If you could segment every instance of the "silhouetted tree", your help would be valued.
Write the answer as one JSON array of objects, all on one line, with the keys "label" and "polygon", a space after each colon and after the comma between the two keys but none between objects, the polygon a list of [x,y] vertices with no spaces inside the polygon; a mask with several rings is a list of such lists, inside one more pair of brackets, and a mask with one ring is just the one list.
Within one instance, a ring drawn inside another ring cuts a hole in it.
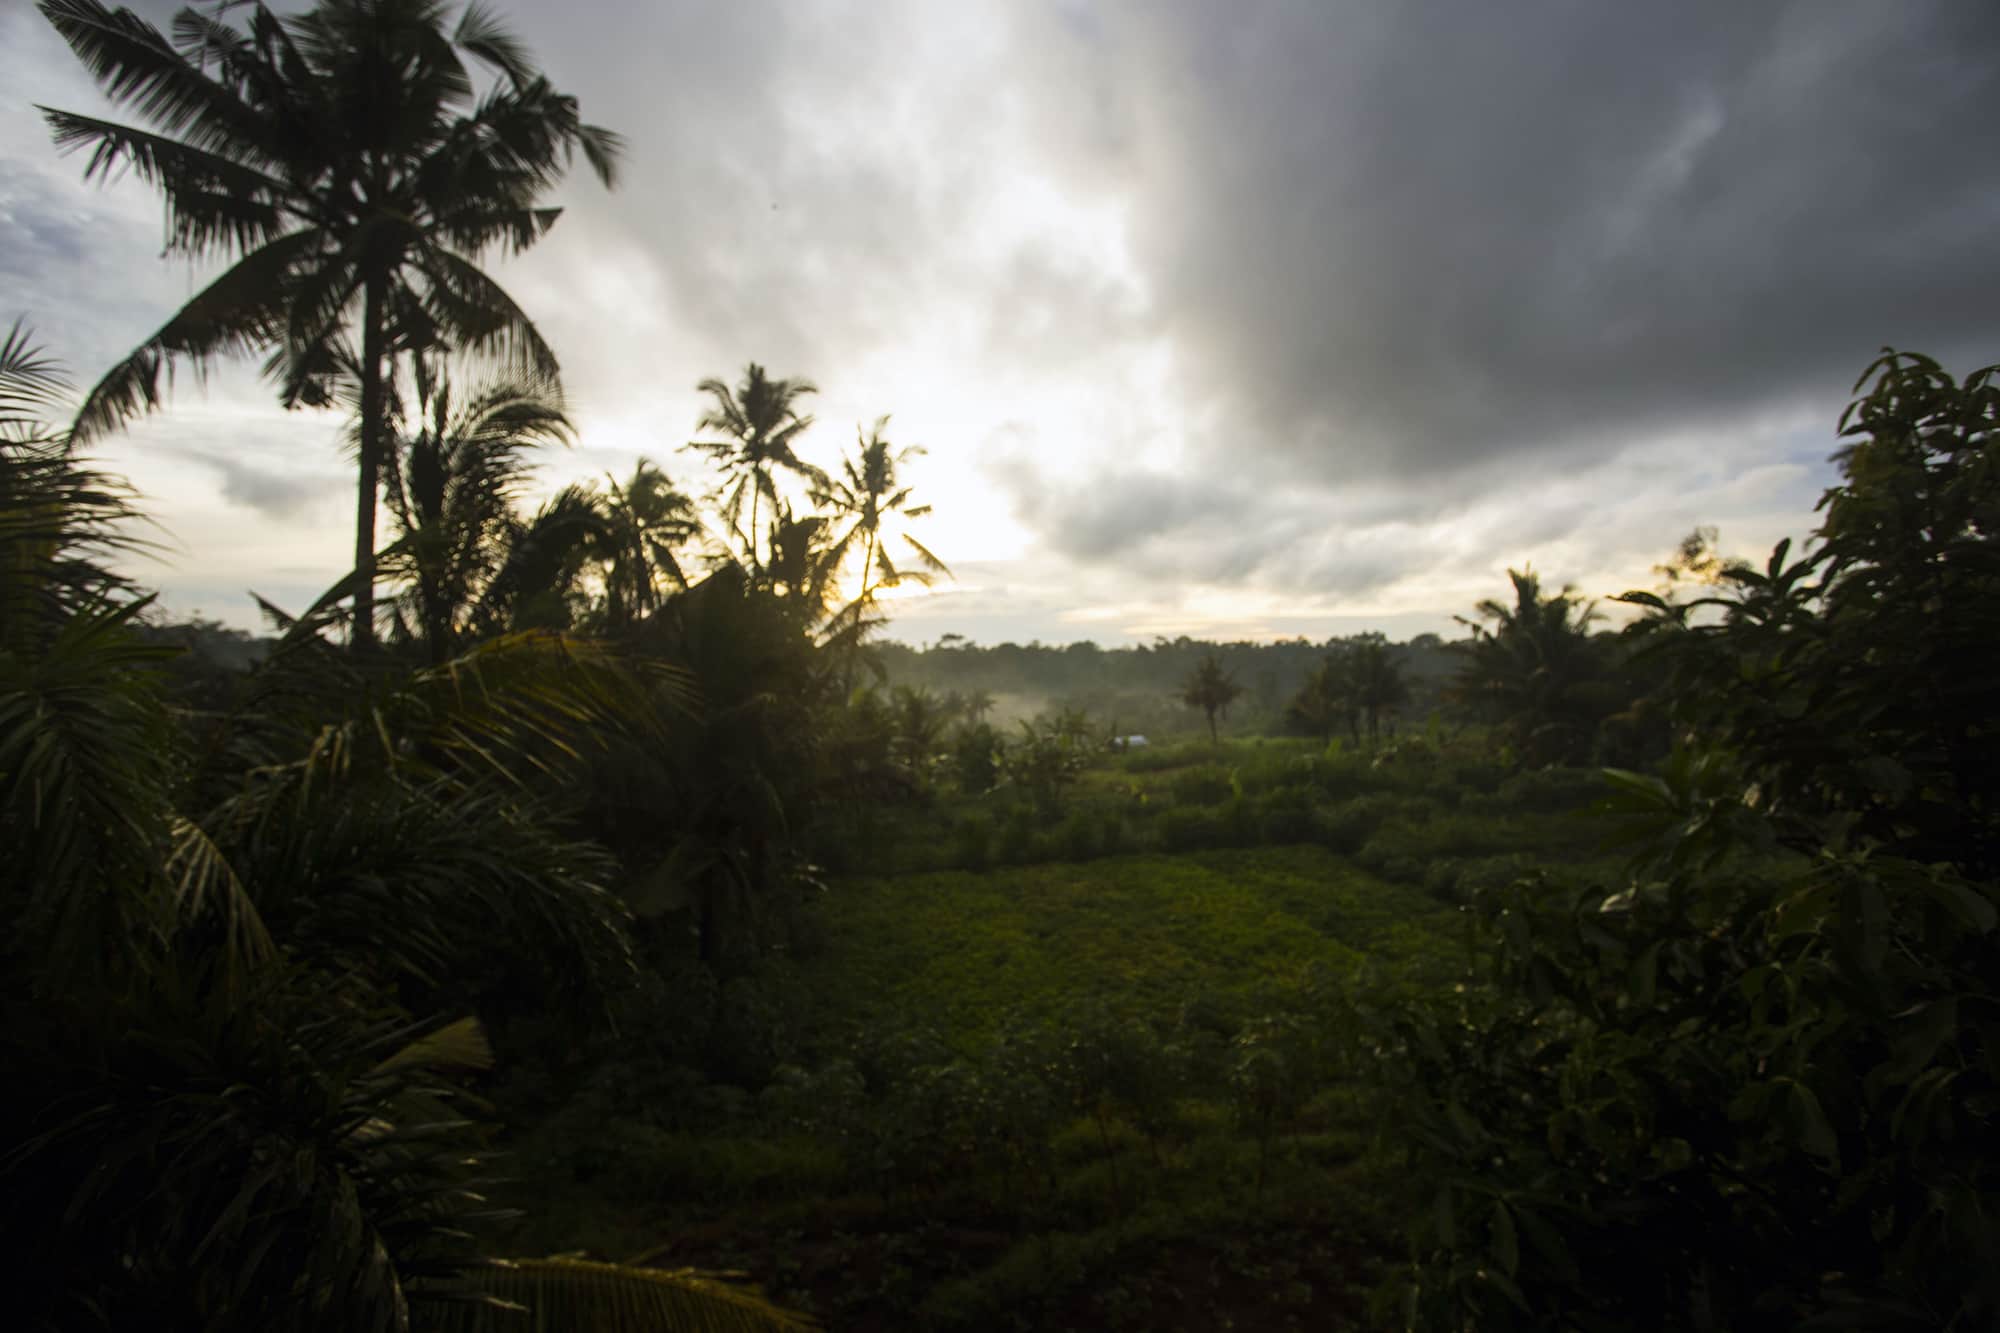
[{"label": "silhouetted tree", "polygon": [[[760,364],[750,363],[735,389],[713,377],[696,386],[714,401],[697,422],[697,431],[715,432],[724,438],[693,440],[687,447],[707,454],[724,472],[723,492],[719,497],[723,518],[742,544],[753,580],[762,578],[765,567],[759,523],[760,506],[767,500],[775,511],[780,501],[774,478],[780,469],[802,477],[813,487],[824,488],[828,480],[822,471],[797,456],[795,443],[813,423],[812,416],[800,414],[800,400],[817,392],[816,386],[804,378],[772,379]],[[747,528],[743,514],[748,499]]]},{"label": "silhouetted tree", "polygon": [[627,480],[608,479],[609,490],[600,505],[604,520],[601,535],[607,625],[621,630],[656,610],[660,603],[662,579],[683,590],[689,583],[675,552],[701,530],[693,502],[676,489],[665,473],[649,459],[640,458]]},{"label": "silhouetted tree", "polygon": [[537,1260],[498,1265],[483,1257],[474,1230],[493,1216],[478,1192],[481,1150],[459,1117],[462,1075],[493,1063],[480,1023],[462,1016],[485,1002],[500,959],[533,960],[553,983],[535,1000],[601,1003],[631,967],[622,906],[606,891],[607,857],[556,832],[521,774],[563,765],[582,729],[605,724],[622,677],[585,645],[525,635],[478,647],[439,671],[355,660],[326,640],[327,605],[297,619],[254,669],[222,741],[198,755],[168,707],[159,666],[173,648],[143,641],[132,626],[148,599],[92,566],[119,543],[123,486],[82,469],[62,435],[30,418],[60,387],[18,329],[0,342],[0,846],[0,903],[10,927],[0,946],[0,1196],[0,1245],[13,1263],[8,1306],[22,1327],[193,1330],[503,1328],[502,1296],[564,1327],[613,1309],[638,1322],[588,1326],[804,1326],[749,1296],[671,1273]]},{"label": "silhouetted tree", "polygon": [[465,647],[477,621],[490,630],[496,615],[481,604],[495,574],[503,565],[518,526],[513,505],[529,469],[526,452],[542,444],[569,440],[571,428],[555,386],[549,382],[505,382],[459,399],[450,380],[419,359],[416,378],[417,408],[413,431],[385,451],[386,495],[395,540],[380,556],[383,572],[402,585],[387,604],[395,637],[421,643],[433,665],[441,663]]},{"label": "silhouetted tree", "polygon": [[1458,619],[1472,631],[1472,639],[1458,647],[1467,660],[1455,684],[1456,698],[1500,724],[1524,763],[1583,762],[1589,755],[1596,722],[1617,707],[1605,682],[1608,652],[1589,632],[1597,612],[1570,589],[1546,597],[1533,571],[1508,571],[1515,595],[1512,605],[1489,599],[1477,605],[1478,620]]},{"label": "silhouetted tree", "polygon": [[916,557],[916,569],[900,569],[890,554],[886,524],[895,516],[910,520],[930,514],[931,506],[910,504],[914,489],[899,481],[899,467],[925,452],[919,445],[895,450],[883,434],[890,418],[883,416],[865,438],[858,435],[858,454],[842,460],[840,473],[814,492],[814,502],[830,507],[837,520],[851,523],[841,540],[850,547],[856,537],[860,538],[861,583],[855,599],[866,603],[877,588],[894,588],[907,581],[927,587],[934,575],[950,575],[944,563],[907,532],[900,535]]},{"label": "silhouetted tree", "polygon": [[1222,666],[1212,653],[1204,657],[1182,687],[1181,698],[1187,706],[1201,709],[1205,715],[1213,743],[1219,743],[1217,724],[1218,715],[1226,715],[1228,705],[1242,694],[1242,688]]},{"label": "silhouetted tree", "polygon": [[1344,654],[1328,654],[1308,675],[1288,706],[1288,712],[1294,724],[1316,736],[1323,742],[1329,742],[1336,731],[1345,730],[1352,732],[1358,742],[1359,711],[1348,670],[1349,660]]},{"label": "silhouetted tree", "polygon": [[[135,108],[157,133],[44,107],[60,149],[91,149],[86,179],[129,168],[165,194],[169,253],[235,262],[93,388],[75,419],[79,442],[159,403],[161,372],[177,361],[203,368],[222,353],[272,348],[265,367],[286,405],[328,403],[338,384],[353,392],[359,419],[352,636],[357,647],[373,642],[376,505],[391,413],[392,362],[400,353],[448,347],[495,359],[513,370],[553,377],[557,359],[526,314],[477,264],[488,251],[524,251],[549,230],[561,210],[539,205],[580,150],[607,186],[613,182],[618,136],[579,121],[576,99],[556,91],[505,27],[482,5],[468,5],[451,28],[437,0],[326,0],[287,18],[253,2],[241,27],[189,7],[175,23],[173,41],[127,9],[114,11],[96,0],[42,0],[41,10],[117,105]],[[467,61],[494,71],[499,81],[481,93]]]}]

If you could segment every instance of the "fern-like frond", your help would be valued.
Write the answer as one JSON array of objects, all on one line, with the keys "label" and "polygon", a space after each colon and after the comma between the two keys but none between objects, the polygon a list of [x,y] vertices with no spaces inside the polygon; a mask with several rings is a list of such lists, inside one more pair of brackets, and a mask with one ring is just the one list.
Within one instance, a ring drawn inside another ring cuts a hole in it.
[{"label": "fern-like frond", "polygon": [[463,1281],[466,1293],[493,1296],[506,1303],[504,1307],[468,1305],[440,1310],[434,1321],[439,1333],[558,1333],[807,1333],[820,1327],[810,1318],[775,1305],[757,1293],[713,1274],[692,1270],[662,1270],[567,1258],[505,1260],[473,1272]]}]

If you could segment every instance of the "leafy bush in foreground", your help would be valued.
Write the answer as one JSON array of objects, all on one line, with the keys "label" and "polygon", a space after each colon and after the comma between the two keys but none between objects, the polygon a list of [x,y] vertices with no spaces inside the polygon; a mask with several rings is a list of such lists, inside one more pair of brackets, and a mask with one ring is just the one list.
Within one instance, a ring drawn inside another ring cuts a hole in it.
[{"label": "leafy bush in foreground", "polygon": [[[1630,884],[1569,889],[1537,877],[1476,898],[1492,947],[1492,990],[1376,1016],[1377,1067],[1420,1188],[1407,1293],[1413,1323],[1433,1328],[1744,1329],[1773,1327],[1988,1328],[2000,1323],[2000,1160],[1991,1149],[2000,1116],[2000,1032],[1994,991],[2000,820],[1991,799],[2000,684],[1974,665],[1973,644],[2000,641],[2000,366],[1958,384],[1927,359],[1889,354],[1870,369],[1814,551],[1794,561],[1782,544],[1765,567],[1725,566],[1718,593],[1687,605],[1635,594],[1653,614],[1632,632],[1668,676],[1666,704],[1693,743],[1658,778],[1622,773],[1613,805],[1640,851]],[[1780,874],[1744,872],[1743,851],[1768,860],[1776,848],[1793,849]]]}]

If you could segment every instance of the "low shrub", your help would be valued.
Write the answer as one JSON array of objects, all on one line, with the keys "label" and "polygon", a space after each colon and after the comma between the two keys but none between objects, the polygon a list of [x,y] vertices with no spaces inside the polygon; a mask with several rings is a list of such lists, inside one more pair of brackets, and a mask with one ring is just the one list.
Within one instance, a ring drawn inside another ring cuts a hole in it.
[{"label": "low shrub", "polygon": [[1336,852],[1350,855],[1358,852],[1381,825],[1390,818],[1411,813],[1409,801],[1384,794],[1377,794],[1353,799],[1331,809],[1321,808],[1313,814],[1314,840]]},{"label": "low shrub", "polygon": [[951,865],[955,868],[978,871],[985,869],[991,862],[993,853],[994,831],[990,821],[977,815],[956,820],[952,830],[950,853]]},{"label": "low shrub", "polygon": [[1073,861],[1089,860],[1103,854],[1103,818],[1087,811],[1076,811],[1067,816],[1050,836],[1061,859]]},{"label": "low shrub", "polygon": [[1513,809],[1552,813],[1569,813],[1595,801],[1607,793],[1601,771],[1594,769],[1549,767],[1515,774],[1500,785],[1496,794],[1501,802]]},{"label": "low shrub", "polygon": [[1163,851],[1178,852],[1219,848],[1226,845],[1225,824],[1216,811],[1190,807],[1168,809],[1154,822]]},{"label": "low shrub", "polygon": [[993,849],[994,861],[1004,864],[1023,864],[1035,858],[1037,828],[1034,812],[1026,805],[1015,807],[1003,823]]},{"label": "low shrub", "polygon": [[1315,795],[1314,790],[1301,784],[1273,789],[1256,802],[1259,840],[1270,845],[1311,841],[1315,835],[1314,809]]},{"label": "low shrub", "polygon": [[1219,766],[1210,764],[1176,773],[1167,784],[1168,794],[1176,804],[1186,806],[1217,806],[1230,799],[1237,791],[1231,772]]}]

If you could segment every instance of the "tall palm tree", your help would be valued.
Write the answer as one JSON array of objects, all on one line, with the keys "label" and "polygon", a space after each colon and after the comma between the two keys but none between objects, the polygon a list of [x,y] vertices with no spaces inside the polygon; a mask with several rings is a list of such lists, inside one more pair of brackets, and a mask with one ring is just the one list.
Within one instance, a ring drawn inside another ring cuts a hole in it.
[{"label": "tall palm tree", "polygon": [[[697,431],[715,433],[725,438],[693,440],[687,447],[708,454],[724,471],[722,514],[747,551],[753,580],[761,577],[765,566],[760,550],[759,512],[763,501],[769,500],[775,513],[779,498],[775,474],[782,469],[804,478],[812,487],[824,489],[828,480],[821,470],[797,456],[794,445],[814,421],[800,411],[800,400],[817,392],[817,387],[804,378],[772,379],[760,364],[750,363],[736,389],[713,377],[702,381],[697,390],[710,396],[714,403],[698,420]],[[748,527],[742,526],[745,499],[749,508]]]},{"label": "tall palm tree", "polygon": [[693,501],[675,488],[668,475],[649,459],[640,458],[626,481],[608,477],[609,493],[600,501],[603,515],[602,549],[607,618],[612,628],[623,628],[654,612],[660,606],[662,576],[683,590],[688,582],[675,551],[701,530]]},{"label": "tall palm tree", "polygon": [[841,474],[814,492],[814,501],[853,521],[842,542],[862,539],[861,584],[856,600],[866,602],[876,588],[893,588],[906,581],[928,585],[934,575],[950,576],[946,565],[912,536],[903,532],[902,538],[914,551],[919,567],[899,570],[890,554],[884,525],[895,514],[911,520],[931,513],[930,505],[911,505],[913,488],[899,483],[898,468],[926,451],[918,445],[896,450],[883,435],[890,418],[883,415],[865,437],[857,430],[858,455],[842,459]]},{"label": "tall palm tree", "polygon": [[[561,210],[538,206],[579,150],[608,187],[620,146],[617,135],[580,121],[576,100],[555,90],[511,33],[479,4],[469,4],[449,29],[443,0],[322,0],[304,13],[282,18],[259,0],[178,14],[171,39],[127,9],[112,10],[99,0],[41,0],[40,8],[117,106],[134,108],[149,130],[42,107],[59,149],[90,149],[86,180],[129,168],[165,195],[169,253],[232,264],[96,385],[78,412],[74,432],[80,441],[159,405],[161,372],[182,361],[202,372],[220,354],[270,349],[264,368],[286,405],[322,405],[349,394],[359,416],[353,643],[372,645],[377,490],[386,439],[393,363],[401,353],[451,346],[522,371],[554,376],[557,359],[525,312],[478,265],[490,250],[520,252],[547,233]],[[497,76],[483,92],[474,79],[473,62]],[[247,9],[240,27],[224,14]]]},{"label": "tall palm tree", "polygon": [[461,403],[455,398],[452,383],[418,361],[418,409],[414,432],[386,453],[386,496],[397,540],[381,555],[384,568],[404,584],[389,604],[398,637],[423,642],[434,666],[457,654],[480,611],[483,598],[506,559],[519,526],[513,506],[529,468],[526,452],[542,443],[566,443],[573,432],[553,382],[502,382],[478,391]]}]

